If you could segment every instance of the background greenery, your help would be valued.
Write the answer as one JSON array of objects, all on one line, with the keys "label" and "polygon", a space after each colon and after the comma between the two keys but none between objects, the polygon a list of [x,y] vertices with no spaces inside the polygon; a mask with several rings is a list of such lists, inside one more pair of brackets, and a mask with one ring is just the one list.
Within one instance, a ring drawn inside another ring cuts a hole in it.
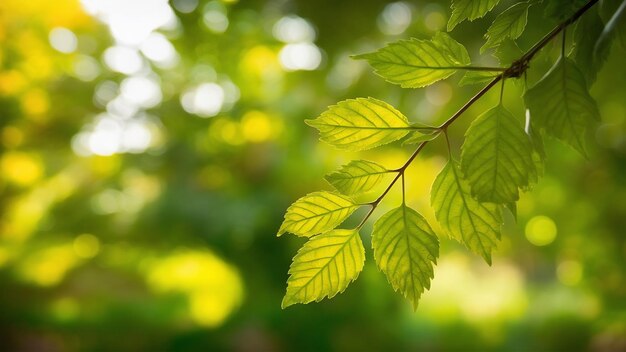
[{"label": "background greenery", "polygon": [[[329,301],[280,309],[289,263],[304,239],[293,236],[275,237],[286,207],[305,193],[329,188],[322,176],[359,155],[391,168],[400,166],[413,150],[397,145],[359,154],[336,150],[318,141],[314,130],[302,123],[341,99],[370,96],[390,102],[415,122],[440,123],[480,88],[476,86],[457,87],[459,76],[420,90],[406,90],[382,81],[362,62],[351,61],[349,55],[370,51],[398,38],[428,38],[445,27],[450,12],[448,0],[399,2],[348,0],[205,1],[4,0],[0,1],[0,342],[9,351],[111,351],[166,350],[303,351],[338,350],[626,351],[626,92],[623,47],[616,45],[592,89],[604,119],[593,135],[588,160],[555,141],[547,140],[547,171],[537,186],[520,200],[517,223],[509,216],[491,267],[449,239],[443,239],[434,281],[414,314],[410,304],[392,290],[366,250],[367,263],[362,276],[343,293]],[[445,146],[439,141],[428,146],[407,172],[408,202],[434,224],[429,202],[430,184],[445,162]],[[474,61],[494,65],[495,59],[478,53],[493,13],[484,19],[460,24],[450,35],[467,47]],[[532,7],[527,31],[517,42],[525,50],[556,24],[537,7]],[[496,89],[468,111],[449,131],[457,151],[470,120],[499,101]],[[528,79],[531,84],[543,75],[560,50],[558,40],[533,61]],[[504,103],[513,113],[522,114],[521,85],[507,83]],[[380,215],[400,203],[398,189],[381,206]],[[371,223],[363,231],[368,248]],[[352,222],[365,215],[358,211]]]}]

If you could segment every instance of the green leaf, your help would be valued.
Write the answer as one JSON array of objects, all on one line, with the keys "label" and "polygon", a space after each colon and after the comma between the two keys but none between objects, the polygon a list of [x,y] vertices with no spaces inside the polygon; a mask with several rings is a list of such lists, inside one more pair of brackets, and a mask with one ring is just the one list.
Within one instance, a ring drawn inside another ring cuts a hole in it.
[{"label": "green leaf", "polygon": [[606,25],[600,38],[597,45],[597,51],[607,50],[612,39],[616,34],[622,46],[626,48],[626,0],[605,0],[601,2],[600,13],[606,21]]},{"label": "green leaf", "polygon": [[356,280],[363,267],[365,258],[363,245],[357,230],[345,230],[341,229],[328,232],[312,238],[300,249],[294,258],[289,271],[290,276],[287,282],[288,286],[282,304],[282,309],[297,303],[308,303],[314,301],[318,302],[325,297],[332,298],[338,293],[343,292],[352,281]]},{"label": "green leaf", "polygon": [[414,128],[410,126],[406,117],[392,106],[382,101],[372,98],[359,98],[342,101],[330,107],[316,119],[304,121],[309,125],[319,130],[322,140],[339,148],[354,150],[364,150],[390,143],[403,137]]},{"label": "green leaf", "polygon": [[539,82],[525,93],[524,99],[532,117],[533,123],[550,135],[570,145],[582,154],[586,156],[585,138],[588,131],[596,121],[600,119],[599,111],[595,102],[589,94],[583,73],[579,70],[574,62],[567,58],[561,58]]},{"label": "green leaf", "polygon": [[360,160],[352,161],[348,164],[341,167],[340,169],[325,176],[325,179],[340,192],[347,195],[355,195],[364,193],[369,191],[378,184],[389,171],[379,164],[370,161]]},{"label": "green leaf", "polygon": [[570,56],[574,60],[585,75],[586,82],[590,85],[595,81],[597,74],[608,57],[610,50],[610,45],[601,45],[596,48],[596,44],[600,39],[604,28],[604,24],[597,12],[591,9],[578,20],[574,32],[574,47]]},{"label": "green leaf", "polygon": [[420,143],[433,140],[439,136],[441,132],[440,130],[433,130],[433,132],[431,133],[426,134],[421,132],[413,132],[407,139],[403,141],[402,145],[420,144]]},{"label": "green leaf", "polygon": [[375,52],[353,56],[357,59],[366,59],[374,69],[376,73],[391,83],[398,84],[405,88],[418,88],[427,86],[452,75],[459,69],[468,66],[471,62],[465,47],[443,32],[437,32],[431,40],[419,40],[414,38],[409,40],[402,40],[389,44]]},{"label": "green leaf", "polygon": [[415,310],[417,307],[419,299],[424,290],[430,288],[430,281],[434,275],[433,267],[439,255],[439,241],[427,221],[418,213],[404,204],[382,216],[374,225],[372,236],[372,246],[374,250],[374,257],[378,266],[386,275],[393,288],[411,301]]},{"label": "green leaf", "polygon": [[517,220],[517,207],[516,202],[512,202],[504,204],[504,207],[509,210],[509,211],[515,220]]},{"label": "green leaf", "polygon": [[548,1],[542,1],[545,5],[544,12],[545,16],[551,19],[558,21],[562,21],[568,18],[576,12],[580,8],[586,4],[589,0],[550,0]]},{"label": "green leaf", "polygon": [[498,15],[485,34],[486,42],[480,49],[481,53],[487,49],[497,47],[504,39],[509,38],[513,40],[519,38],[523,32],[527,24],[528,10],[531,5],[529,1],[515,4]]},{"label": "green leaf", "polygon": [[329,231],[333,229],[340,224],[359,207],[351,199],[345,196],[329,192],[313,192],[299,199],[288,208],[281,226],[278,232],[278,237],[287,232],[289,232],[299,236],[308,237]]},{"label": "green leaf", "polygon": [[505,67],[509,67],[512,63],[519,59],[524,53],[519,47],[515,41],[509,38],[505,38],[498,46],[493,54],[493,56],[497,58],[501,66]]},{"label": "green leaf", "polygon": [[447,26],[447,30],[450,31],[454,29],[458,24],[466,19],[472,21],[482,17],[497,5],[500,0],[453,0],[451,5],[452,13]]},{"label": "green leaf", "polygon": [[435,211],[436,218],[444,230],[448,232],[451,237],[462,243],[475,253],[481,255],[490,266],[491,264],[491,253],[500,238],[500,229],[502,221],[500,206],[492,203],[480,203],[470,196],[470,187],[466,180],[462,179],[460,171],[455,161],[450,160],[434,181],[431,192],[431,203]]},{"label": "green leaf", "polygon": [[495,71],[467,71],[459,82],[460,87],[461,86],[487,83],[491,81],[502,73]]},{"label": "green leaf", "polygon": [[529,177],[535,167],[532,157],[533,148],[530,138],[525,132],[521,121],[516,118],[500,104],[484,113],[474,120],[466,132],[466,139],[462,147],[461,166],[468,181],[471,186],[472,195],[480,202],[489,202],[502,204],[513,202],[519,199],[519,188],[529,185]]}]

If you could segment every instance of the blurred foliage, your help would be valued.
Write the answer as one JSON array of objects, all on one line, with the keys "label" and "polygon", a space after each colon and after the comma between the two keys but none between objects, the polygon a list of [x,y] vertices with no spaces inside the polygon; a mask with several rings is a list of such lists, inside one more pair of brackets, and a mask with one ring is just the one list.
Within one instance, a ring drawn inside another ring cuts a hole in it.
[{"label": "blurred foliage", "polygon": [[[492,268],[446,239],[431,290],[424,293],[417,312],[397,296],[372,264],[371,250],[361,279],[332,301],[280,310],[289,264],[303,238],[275,238],[285,208],[300,195],[324,187],[322,175],[354,158],[354,153],[339,151],[317,142],[315,132],[303,123],[336,101],[367,95],[390,102],[415,122],[442,122],[476,91],[476,87],[453,88],[459,78],[420,90],[403,90],[375,77],[363,63],[350,60],[349,55],[370,51],[398,38],[429,38],[444,27],[450,14],[449,1],[311,1],[99,0],[1,0],[0,11],[0,337],[3,351],[122,351],[159,350],[310,351],[331,350],[626,351],[626,110],[622,47],[615,44],[592,89],[603,116],[586,160],[555,141],[547,141],[547,174],[519,203],[517,223],[509,216]],[[445,146],[438,142],[430,146],[407,172],[408,202],[435,223],[427,202],[431,183],[444,164]],[[483,34],[495,16],[491,13],[483,20],[460,23],[450,35],[467,46],[474,61],[494,65],[495,59],[479,53]],[[528,30],[517,41],[525,50],[556,24],[537,8],[530,7]],[[398,167],[412,150],[393,146],[359,155],[389,167]],[[498,101],[497,93],[487,95],[451,130],[452,144],[460,146],[468,121]],[[533,82],[543,75],[558,52],[557,42],[536,58],[527,78]],[[504,101],[515,114],[523,113],[519,89],[510,84]],[[381,206],[389,210],[399,202],[391,197]]]}]

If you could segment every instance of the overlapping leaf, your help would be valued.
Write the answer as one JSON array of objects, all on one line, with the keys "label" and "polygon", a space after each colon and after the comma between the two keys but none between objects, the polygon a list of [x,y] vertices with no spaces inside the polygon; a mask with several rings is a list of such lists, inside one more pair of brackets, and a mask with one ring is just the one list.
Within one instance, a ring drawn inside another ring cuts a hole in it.
[{"label": "overlapping leaf", "polygon": [[359,207],[351,199],[345,196],[329,192],[313,192],[299,199],[288,208],[283,222],[278,232],[278,237],[287,232],[289,232],[299,236],[308,237],[331,230],[340,224]]},{"label": "overlapping leaf", "polygon": [[[589,11],[582,16],[577,22],[574,32],[575,44],[571,55],[570,56],[577,64],[585,76],[586,81],[589,86],[595,81],[597,74],[608,57],[610,47],[611,37],[600,40],[604,27],[604,23],[596,11]],[[596,44],[600,41],[600,45]]]},{"label": "overlapping leaf", "polygon": [[419,144],[423,142],[424,142],[433,140],[438,137],[441,132],[440,130],[433,130],[433,132],[431,133],[413,132],[407,139],[403,141],[402,145]]},{"label": "overlapping leaf", "polygon": [[370,161],[360,160],[352,161],[348,164],[341,167],[340,169],[325,176],[325,179],[340,192],[347,195],[355,195],[364,193],[369,191],[378,184],[389,171],[379,164]]},{"label": "overlapping leaf", "polygon": [[314,301],[319,301],[325,297],[331,298],[337,294],[343,292],[349,284],[357,278],[363,267],[365,258],[363,245],[357,230],[335,230],[311,238],[298,252],[294,258],[289,271],[290,276],[287,282],[287,290],[282,302],[282,308],[298,303],[308,303]]},{"label": "overlapping leaf", "polygon": [[530,138],[525,132],[521,121],[517,119],[500,104],[484,113],[474,120],[466,132],[466,139],[462,148],[461,166],[467,180],[471,186],[472,195],[481,202],[508,203],[516,201],[519,197],[519,188],[527,186],[531,175],[535,166],[532,158],[533,148]]},{"label": "overlapping leaf", "polygon": [[459,82],[459,85],[462,86],[476,84],[480,84],[487,83],[491,81],[501,74],[501,72],[493,71],[468,71],[464,75]]},{"label": "overlapping leaf", "polygon": [[497,58],[501,66],[506,67],[510,66],[513,62],[519,59],[524,53],[520,48],[515,41],[509,38],[505,38],[494,51],[493,56]]},{"label": "overlapping leaf", "polygon": [[374,256],[378,266],[386,275],[393,288],[411,301],[415,310],[423,290],[430,288],[430,280],[434,277],[433,264],[435,264],[439,254],[439,241],[427,221],[418,213],[404,204],[399,207],[385,214],[375,223],[372,235],[372,244],[374,251]]},{"label": "overlapping leaf", "polygon": [[448,31],[452,30],[460,23],[466,19],[472,21],[478,18],[481,18],[498,4],[500,0],[452,0],[452,13],[447,26]]},{"label": "overlapping leaf", "polygon": [[527,24],[528,10],[531,5],[530,1],[516,3],[498,15],[485,34],[486,42],[480,49],[481,53],[490,48],[497,47],[504,39],[509,38],[513,40],[518,38],[523,32]]},{"label": "overlapping leaf", "polygon": [[583,73],[579,70],[574,62],[567,58],[561,58],[537,84],[527,91],[524,97],[526,104],[530,111],[533,123],[547,133],[570,145],[584,155],[586,154],[585,139],[589,129],[600,118],[596,103],[589,94]]},{"label": "overlapping leaf", "polygon": [[443,32],[439,32],[430,40],[420,40],[416,39],[396,41],[374,52],[355,56],[356,59],[366,59],[374,69],[376,73],[388,81],[400,85],[405,88],[417,88],[426,86],[452,75],[460,68],[468,66],[471,62],[465,47]]},{"label": "overlapping leaf", "polygon": [[544,148],[543,141],[540,131],[536,130],[533,126],[530,110],[526,109],[526,116],[525,131],[530,138],[533,149],[532,157],[533,161],[535,167],[531,169],[531,173],[529,175],[529,186],[526,188],[528,189],[534,184],[538,182],[539,177],[543,176],[544,169],[544,165],[546,156]]},{"label": "overlapping leaf", "polygon": [[606,24],[600,39],[599,40],[597,46],[601,50],[607,47],[613,37],[617,36],[622,46],[626,48],[626,0],[605,0],[600,2],[600,13]]},{"label": "overlapping leaf", "polygon": [[469,249],[483,257],[487,263],[491,266],[491,252],[496,246],[500,238],[500,229],[502,221],[500,206],[493,203],[481,203],[471,197],[469,184],[463,179],[456,163],[452,159],[444,168],[436,178],[433,184],[431,192],[431,203],[435,211],[436,218],[444,230],[448,232],[451,237],[466,245]]},{"label": "overlapping leaf", "polygon": [[392,106],[382,101],[372,98],[358,98],[343,101],[329,108],[316,119],[305,121],[309,125],[318,129],[322,140],[339,148],[354,150],[364,150],[390,143],[403,137],[414,128],[410,126],[406,117]]},{"label": "overlapping leaf", "polygon": [[551,0],[547,1],[542,1],[545,7],[543,12],[546,17],[559,21],[561,21],[569,17],[577,11],[577,10],[588,2],[588,0]]}]

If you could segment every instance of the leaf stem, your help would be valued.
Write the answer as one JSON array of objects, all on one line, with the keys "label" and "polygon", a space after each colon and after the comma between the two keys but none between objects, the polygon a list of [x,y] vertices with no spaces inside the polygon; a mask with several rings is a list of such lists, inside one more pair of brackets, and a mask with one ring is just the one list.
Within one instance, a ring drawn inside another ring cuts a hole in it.
[{"label": "leaf stem", "polygon": [[[459,69],[482,71],[498,71],[502,72],[472,97],[455,113],[435,129],[442,131],[445,135],[450,158],[451,156],[450,144],[447,132],[447,128],[463,114],[468,109],[500,81],[512,77],[519,77],[523,74],[525,75],[529,63],[537,53],[551,41],[556,36],[574,22],[599,1],[597,0],[590,0],[570,17],[559,24],[542,38],[536,44],[517,60],[512,63],[509,68],[468,66]],[[388,171],[397,172],[397,174],[380,196],[376,200],[367,204],[372,207],[356,228],[360,229],[370,217],[381,201],[387,194],[401,176],[403,180],[402,184],[403,200],[404,203],[404,172],[417,156],[429,141],[425,141],[420,144],[409,158],[400,168]],[[564,53],[565,34],[564,34],[562,53]],[[503,83],[502,92],[504,88],[504,81]]]},{"label": "leaf stem", "polygon": [[425,141],[420,144],[406,162],[400,168],[393,170],[389,170],[397,173],[393,180],[392,180],[388,186],[378,198],[369,204],[372,208],[370,210],[365,216],[363,220],[361,221],[357,227],[357,230],[361,228],[372,214],[382,200],[387,194],[400,177],[403,176],[406,169],[408,167],[421,151],[428,141]]}]

